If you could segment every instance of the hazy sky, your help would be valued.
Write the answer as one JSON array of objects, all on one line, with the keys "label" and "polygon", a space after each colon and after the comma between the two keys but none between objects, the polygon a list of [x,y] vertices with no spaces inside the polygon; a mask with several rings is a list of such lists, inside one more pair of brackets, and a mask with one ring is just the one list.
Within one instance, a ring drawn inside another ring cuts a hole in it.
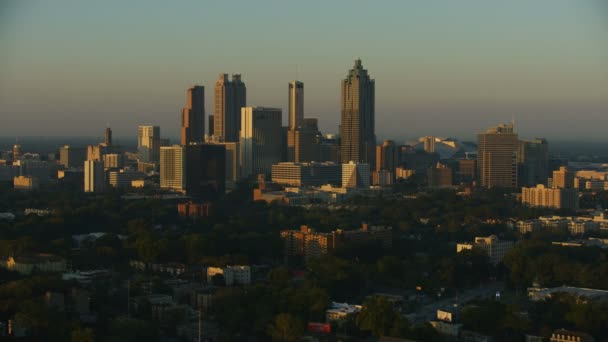
[{"label": "hazy sky", "polygon": [[0,136],[53,135],[101,136],[108,122],[117,136],[135,135],[139,124],[160,124],[162,136],[178,136],[180,109],[184,106],[186,88],[196,83],[206,86],[207,115],[212,111],[213,87],[219,73],[241,73],[247,87],[249,105],[283,107],[283,119],[287,120],[287,83],[296,78],[305,83],[305,117],[318,117],[323,132],[336,132],[339,119],[340,82],[358,56],[376,81],[376,133],[379,138],[391,137],[400,140],[428,134],[469,138],[489,126],[514,119],[520,136],[571,139],[586,137],[595,140],[608,140],[608,7],[605,0],[478,0],[358,1],[348,0],[264,1],[164,1],[0,0]]}]

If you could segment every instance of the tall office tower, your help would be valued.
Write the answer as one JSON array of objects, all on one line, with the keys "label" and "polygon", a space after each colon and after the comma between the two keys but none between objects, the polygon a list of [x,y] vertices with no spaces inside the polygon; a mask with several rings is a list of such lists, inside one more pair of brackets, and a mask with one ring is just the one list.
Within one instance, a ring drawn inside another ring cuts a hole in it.
[{"label": "tall office tower", "polygon": [[458,170],[456,174],[457,178],[457,182],[462,183],[468,184],[472,184],[476,179],[477,170],[476,163],[476,159],[460,159],[459,161]]},{"label": "tall office tower", "polygon": [[387,170],[394,173],[395,169],[399,163],[399,151],[394,141],[390,140],[384,140],[383,144],[376,146],[376,171]]},{"label": "tall office tower", "polygon": [[214,115],[209,115],[208,118],[208,136],[210,136],[210,137],[214,135]]},{"label": "tall office tower", "polygon": [[376,145],[375,132],[375,82],[369,76],[367,70],[362,67],[361,60],[357,59],[353,68],[349,72],[346,78],[342,81],[341,90],[342,95],[341,108],[341,123],[340,127],[341,149],[341,155],[342,163],[346,164],[352,161],[359,163],[368,163],[372,169],[375,169],[375,149]]},{"label": "tall office tower", "polygon": [[106,146],[111,146],[112,144],[112,131],[110,127],[107,127],[105,131],[105,140],[104,142]]},{"label": "tall office tower", "polygon": [[204,87],[199,85],[195,85],[187,90],[187,106],[182,109],[181,124],[181,145],[187,145],[191,143],[201,143],[204,141],[205,127],[205,122],[204,118],[205,114],[205,110]]},{"label": "tall office tower", "polygon": [[226,171],[226,150],[224,146],[220,144],[191,144],[186,146],[186,185],[185,189],[187,195],[202,199],[216,199],[225,193]]},{"label": "tall office tower", "polygon": [[12,160],[15,161],[19,160],[19,159],[21,156],[21,145],[16,143],[13,147],[13,151]]},{"label": "tall office tower", "polygon": [[435,137],[433,136],[425,136],[424,138],[423,136],[424,151],[428,153],[435,153]]},{"label": "tall office tower", "polygon": [[138,126],[138,153],[140,161],[148,163],[153,162],[151,163],[159,162],[160,158],[160,149],[161,145],[160,132],[160,126]]},{"label": "tall office tower", "polygon": [[370,185],[370,168],[369,164],[361,163],[357,163],[350,161],[351,162],[342,165],[342,188],[368,188]]},{"label": "tall office tower", "polygon": [[19,176],[24,176],[36,178],[39,182],[39,184],[44,184],[50,181],[51,177],[51,169],[49,163],[45,161],[24,159],[22,159],[13,163],[13,165],[18,167],[19,172]]},{"label": "tall office tower", "polygon": [[186,153],[185,146],[175,145],[173,146],[166,146],[160,147],[160,187],[164,189],[168,189],[181,192],[185,192],[186,186]]},{"label": "tall office tower", "polygon": [[77,147],[72,147],[68,145],[64,145],[64,146],[60,148],[60,164],[65,168],[81,168],[87,156],[87,151],[85,148]]},{"label": "tall office tower", "polygon": [[304,94],[303,83],[298,81],[293,81],[289,83],[289,129],[294,130],[301,126],[304,118]]},{"label": "tall office tower", "polygon": [[523,140],[518,142],[518,152],[517,156],[518,160],[518,177],[520,186],[534,186],[538,184],[547,184],[547,180],[549,176],[549,167],[548,144],[546,140],[541,138],[530,140]]},{"label": "tall office tower", "polygon": [[487,188],[498,187],[516,187],[518,183],[517,180],[517,157],[518,135],[514,133],[513,124],[502,124],[498,126],[490,128],[484,133],[478,134],[478,156],[477,163],[480,185]]},{"label": "tall office tower", "polygon": [[232,81],[230,81],[227,74],[220,74],[215,86],[214,107],[214,134],[220,137],[220,141],[233,142],[238,142],[239,138],[239,132],[241,128],[241,108],[246,107],[246,89],[245,85],[241,80],[241,74],[236,74],[232,75]]},{"label": "tall office tower", "polygon": [[252,175],[261,174],[269,175],[273,164],[280,162],[282,149],[281,143],[282,137],[282,117],[281,109],[274,108],[254,107],[243,107],[241,119],[242,118],[240,135],[241,173],[241,177],[248,177]]},{"label": "tall office tower", "polygon": [[438,188],[449,187],[453,185],[452,176],[452,170],[446,165],[441,163],[437,163],[436,167],[427,169],[427,174],[428,188]]},{"label": "tall office tower", "polygon": [[104,167],[109,169],[114,168],[122,168],[124,164],[123,159],[123,155],[121,154],[105,154],[104,156],[103,154]]},{"label": "tall office tower", "polygon": [[292,162],[303,162],[320,161],[320,143],[321,137],[318,128],[318,120],[315,118],[302,119],[300,127],[294,129],[290,129],[287,133],[287,156],[286,160]]},{"label": "tall office tower", "polygon": [[575,172],[570,171],[567,167],[563,166],[558,169],[560,170],[553,171],[552,184],[552,188],[557,188],[570,189],[574,187]]},{"label": "tall office tower", "polygon": [[84,163],[84,192],[99,192],[103,191],[105,180],[104,164],[103,161],[95,160],[86,160]]}]

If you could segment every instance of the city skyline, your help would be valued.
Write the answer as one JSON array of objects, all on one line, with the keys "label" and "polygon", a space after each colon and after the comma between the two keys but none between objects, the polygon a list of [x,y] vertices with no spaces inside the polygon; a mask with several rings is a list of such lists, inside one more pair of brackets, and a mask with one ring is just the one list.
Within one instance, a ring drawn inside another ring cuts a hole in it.
[{"label": "city skyline", "polygon": [[[159,125],[169,137],[179,137],[179,114],[185,100],[184,90],[196,83],[211,89],[219,72],[241,72],[248,89],[248,105],[278,107],[288,114],[288,100],[284,89],[289,80],[298,79],[307,85],[306,116],[319,118],[320,131],[337,134],[340,117],[340,83],[344,70],[359,56],[377,79],[377,139],[402,139],[426,135],[458,137],[471,140],[491,124],[515,120],[523,137],[605,140],[602,128],[608,118],[608,95],[606,25],[601,1],[578,3],[554,1],[494,3],[472,0],[457,4],[443,4],[386,2],[383,7],[359,2],[344,7],[344,2],[293,4],[274,3],[274,7],[242,3],[243,10],[235,14],[235,27],[215,35],[209,34],[233,9],[223,3],[210,6],[191,4],[189,12],[179,7],[157,7],[140,14],[141,7],[131,3],[118,5],[115,12],[108,3],[93,10],[80,3],[9,3],[3,7],[1,42],[3,46],[0,85],[0,118],[11,118],[0,129],[0,135],[97,136],[100,126],[112,125],[116,136],[131,136],[138,125]],[[347,24],[352,17],[360,24],[352,29],[332,29]],[[213,100],[208,90],[205,112],[213,114]],[[272,18],[283,13],[276,22],[252,21],[254,17]],[[174,26],[177,14],[185,16]],[[317,13],[314,21],[305,14]],[[31,93],[42,94],[33,101]]]}]

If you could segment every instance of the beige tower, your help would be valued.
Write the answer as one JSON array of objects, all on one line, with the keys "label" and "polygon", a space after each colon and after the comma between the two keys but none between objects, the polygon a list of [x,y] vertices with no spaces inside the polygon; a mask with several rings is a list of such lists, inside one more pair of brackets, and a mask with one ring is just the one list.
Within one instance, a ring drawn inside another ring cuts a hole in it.
[{"label": "beige tower", "polygon": [[241,126],[241,108],[246,107],[246,89],[245,85],[241,80],[241,74],[236,74],[232,75],[232,81],[230,81],[227,74],[220,74],[215,86],[214,99],[214,127],[213,131],[215,136],[219,137],[219,141],[234,142],[239,142],[239,133]]},{"label": "beige tower", "polygon": [[552,186],[553,188],[557,188],[568,189],[574,188],[574,184],[575,174],[566,167],[562,166],[559,170],[553,171]]},{"label": "beige tower", "polygon": [[186,184],[186,155],[184,146],[176,145],[172,146],[160,147],[160,187],[163,189],[168,189],[176,191],[185,192]]},{"label": "beige tower", "polygon": [[293,81],[289,83],[289,129],[294,130],[300,127],[302,123],[304,116],[304,94],[303,83],[298,81]]},{"label": "beige tower", "polygon": [[498,187],[517,187],[517,158],[518,136],[514,131],[512,124],[503,124],[489,129],[484,133],[478,134],[478,174],[480,181],[480,185],[487,188]]},{"label": "beige tower", "polygon": [[375,169],[375,154],[376,150],[375,131],[375,82],[368,74],[367,70],[363,68],[361,60],[357,59],[353,68],[349,72],[347,76],[341,83],[341,121],[340,129],[341,147],[341,158],[343,164],[347,164],[351,161],[369,164],[372,169]]}]

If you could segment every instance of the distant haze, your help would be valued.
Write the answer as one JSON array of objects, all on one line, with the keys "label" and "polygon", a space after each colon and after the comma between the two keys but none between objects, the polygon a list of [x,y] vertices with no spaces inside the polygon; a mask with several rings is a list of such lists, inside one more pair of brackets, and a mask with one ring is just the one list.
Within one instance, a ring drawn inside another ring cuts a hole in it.
[{"label": "distant haze", "polygon": [[101,136],[108,123],[116,136],[134,136],[139,124],[160,124],[162,136],[177,137],[179,130],[179,113],[186,100],[186,89],[193,84],[205,85],[207,116],[213,109],[213,87],[219,73],[241,73],[248,90],[248,104],[283,108],[283,121],[287,122],[287,84],[295,78],[305,83],[305,117],[318,117],[323,132],[337,132],[340,115],[340,82],[358,56],[376,83],[376,136],[402,141],[424,135],[453,136],[473,140],[476,134],[497,123],[514,121],[521,137],[546,137],[550,139],[608,141],[608,7],[605,0],[543,0],[379,1],[347,0],[335,1],[147,1],[9,0],[0,2],[0,136]]}]

